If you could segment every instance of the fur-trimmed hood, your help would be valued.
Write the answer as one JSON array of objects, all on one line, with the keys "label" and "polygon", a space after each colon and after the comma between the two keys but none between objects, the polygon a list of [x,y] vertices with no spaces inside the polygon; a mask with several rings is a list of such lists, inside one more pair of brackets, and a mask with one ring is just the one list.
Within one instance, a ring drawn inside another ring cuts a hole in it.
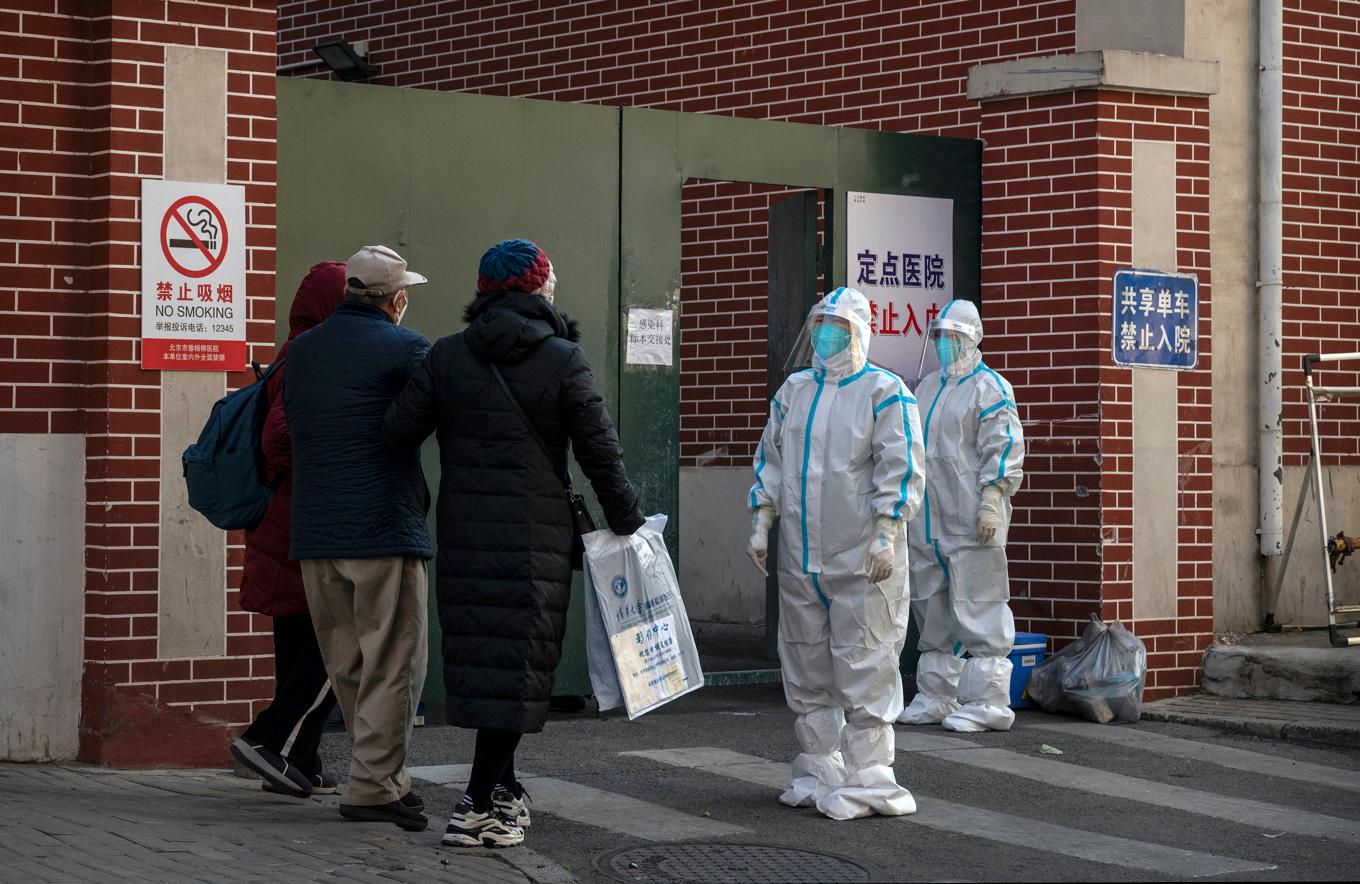
[{"label": "fur-trimmed hood", "polygon": [[478,358],[491,362],[512,363],[521,361],[547,338],[558,337],[577,344],[580,336],[576,321],[559,312],[541,296],[512,291],[498,291],[480,294],[465,308],[464,319],[470,326],[464,334],[465,342]]}]

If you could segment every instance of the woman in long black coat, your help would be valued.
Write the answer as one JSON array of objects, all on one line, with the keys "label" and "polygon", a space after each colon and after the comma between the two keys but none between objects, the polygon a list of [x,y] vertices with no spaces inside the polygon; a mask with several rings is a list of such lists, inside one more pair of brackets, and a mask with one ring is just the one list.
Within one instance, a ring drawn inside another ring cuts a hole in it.
[{"label": "woman in long black coat", "polygon": [[[443,842],[459,846],[509,846],[521,842],[530,818],[514,775],[513,754],[521,735],[543,729],[565,632],[572,574],[573,521],[563,486],[569,443],[614,532],[631,535],[644,523],[636,494],[625,473],[620,442],[577,339],[576,328],[552,306],[556,279],[546,253],[528,240],[508,240],[489,248],[479,264],[478,295],[466,312],[467,330],[439,339],[385,418],[388,443],[412,447],[436,431],[440,450],[441,478],[437,509],[437,586],[450,724],[478,730],[474,763],[466,794],[449,823]],[[496,367],[551,455],[551,464],[491,371]]]}]

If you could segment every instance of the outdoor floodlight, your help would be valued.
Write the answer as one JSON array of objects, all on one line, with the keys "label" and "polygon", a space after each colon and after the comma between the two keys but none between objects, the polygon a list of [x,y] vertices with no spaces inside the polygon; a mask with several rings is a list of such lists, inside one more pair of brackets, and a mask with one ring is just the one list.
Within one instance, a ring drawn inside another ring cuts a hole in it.
[{"label": "outdoor floodlight", "polygon": [[314,46],[313,50],[332,71],[343,81],[361,81],[367,79],[378,71],[377,67],[368,63],[362,55],[347,41],[339,40]]}]

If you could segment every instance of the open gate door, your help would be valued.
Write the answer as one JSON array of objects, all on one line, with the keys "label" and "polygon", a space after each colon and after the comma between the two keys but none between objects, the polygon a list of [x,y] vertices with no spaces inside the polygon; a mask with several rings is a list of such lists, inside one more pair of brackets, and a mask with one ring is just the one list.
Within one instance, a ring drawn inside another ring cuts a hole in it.
[{"label": "open gate door", "polygon": [[[809,311],[821,294],[818,288],[821,252],[817,228],[819,192],[803,191],[771,205],[767,225],[768,319],[767,400],[772,399],[787,376],[784,368]],[[778,583],[776,565],[778,558],[778,529],[770,533],[769,574],[766,584],[765,630],[766,652],[772,657],[777,656],[778,602]]]}]

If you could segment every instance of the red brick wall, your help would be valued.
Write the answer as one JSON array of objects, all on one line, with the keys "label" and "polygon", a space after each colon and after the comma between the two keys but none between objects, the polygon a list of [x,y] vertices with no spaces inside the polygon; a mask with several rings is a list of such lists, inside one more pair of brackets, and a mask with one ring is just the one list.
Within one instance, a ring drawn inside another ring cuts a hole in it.
[{"label": "red brick wall", "polygon": [[[1309,447],[1300,355],[1311,352],[1354,352],[1360,350],[1360,95],[1360,0],[1287,0],[1284,21],[1284,288],[1286,464],[1306,464]],[[1360,464],[1360,405],[1345,404],[1324,406],[1320,416],[1321,447],[1326,463]],[[1319,382],[1336,386],[1360,386],[1360,372],[1353,361],[1349,371],[1326,371]]]},{"label": "red brick wall", "polygon": [[[89,192],[89,167],[86,59],[90,21],[71,15],[50,14],[54,3],[10,4],[0,14],[0,31],[6,41],[0,61],[0,265],[4,268],[0,286],[0,433],[80,433],[83,429],[87,292],[88,241],[84,201]],[[47,15],[24,6],[47,9]]]},{"label": "red brick wall", "polygon": [[[710,5],[688,0],[647,3],[604,0],[470,4],[450,0],[404,3],[393,1],[336,4],[326,0],[295,0],[279,3],[280,63],[286,65],[309,59],[311,46],[334,38],[369,41],[370,60],[381,68],[375,83],[443,90],[676,110],[820,124],[976,137],[977,106],[965,96],[966,69],[977,63],[1073,50],[1076,0],[928,0],[907,4],[876,2],[760,2]],[[322,68],[301,70],[298,74],[325,74]]]},{"label": "red brick wall", "polygon": [[1198,684],[1203,649],[1213,640],[1213,538],[1211,372],[1212,364],[1209,205],[1209,118],[1208,99],[1102,91],[1098,126],[1104,210],[1114,209],[1114,222],[1102,239],[1115,248],[1102,254],[1100,300],[1101,350],[1108,355],[1112,346],[1110,280],[1117,269],[1133,265],[1131,232],[1133,140],[1171,142],[1176,145],[1176,271],[1198,275],[1200,296],[1199,361],[1196,370],[1178,372],[1178,573],[1176,617],[1165,619],[1135,619],[1132,576],[1133,480],[1132,369],[1102,368],[1104,579],[1103,617],[1128,622],[1148,646],[1150,669],[1145,699],[1157,699]]},{"label": "red brick wall", "polygon": [[767,418],[767,326],[768,251],[767,234],[769,207],[797,189],[751,183],[690,180],[682,189],[681,372],[680,409],[681,467],[728,466],[748,467]]},{"label": "red brick wall", "polygon": [[[695,2],[643,3],[612,2],[490,4],[475,8],[456,2],[337,4],[307,0],[280,4],[280,64],[294,65],[314,57],[309,47],[333,38],[369,41],[369,59],[380,67],[377,84],[665,109],[977,138],[978,106],[964,95],[967,69],[978,62],[1071,50],[1074,2],[990,2],[939,2],[915,4],[911,10],[883,3],[753,3],[705,9]],[[764,318],[764,205],[744,200],[745,195],[780,190],[741,186],[723,197],[738,201],[728,211],[746,217],[716,218],[710,230],[699,231],[692,186],[685,194],[685,277],[682,281],[682,466],[747,465],[764,422],[765,323]],[[324,67],[295,69],[295,75],[327,75]],[[754,321],[728,326],[728,318],[745,314]],[[726,238],[736,224],[752,228]]]},{"label": "red brick wall", "polygon": [[[19,0],[0,13],[0,31],[8,32],[0,68],[0,170],[6,185],[0,198],[0,259],[8,288],[0,294],[0,431],[80,433],[87,435],[86,631],[82,756],[112,763],[219,763],[225,758],[224,725],[242,724],[272,691],[272,648],[265,619],[230,612],[226,659],[161,660],[157,650],[158,563],[160,538],[160,373],[140,369],[140,178],[163,175],[164,52],[167,46],[200,46],[228,52],[227,183],[246,185],[250,336],[257,359],[271,357],[274,309],[275,18],[272,0],[202,3],[113,0],[90,4],[51,0]],[[240,545],[229,548],[229,584],[239,586]],[[234,589],[227,606],[236,612]]]},{"label": "red brick wall", "polygon": [[[1166,696],[1197,682],[1201,654],[1212,632],[1212,463],[1209,372],[1211,363],[1208,213],[1208,99],[1134,94],[1102,90],[983,102],[984,174],[983,284],[988,362],[1015,385],[1026,432],[1026,482],[1016,501],[1015,523],[1010,537],[1012,604],[1020,628],[1050,633],[1061,643],[1079,634],[1090,613],[1127,622],[1149,647],[1148,699]],[[1131,370],[1110,366],[1113,273],[1132,264],[1132,141],[1169,141],[1177,144],[1177,270],[1196,273],[1201,283],[1200,364],[1195,371],[1179,373],[1180,582],[1177,619],[1134,621],[1132,569],[1133,443]]]},{"label": "red brick wall", "polygon": [[1061,639],[1075,636],[1101,599],[1102,499],[1099,300],[1104,289],[1101,261],[1113,260],[1113,214],[1100,212],[1102,181],[1096,127],[1099,106],[1094,92],[1027,97],[981,104],[981,125],[984,147],[982,291],[987,362],[1014,384],[1026,435],[1025,483],[1017,499],[1009,546],[1012,601],[1018,629],[1048,632]]}]

